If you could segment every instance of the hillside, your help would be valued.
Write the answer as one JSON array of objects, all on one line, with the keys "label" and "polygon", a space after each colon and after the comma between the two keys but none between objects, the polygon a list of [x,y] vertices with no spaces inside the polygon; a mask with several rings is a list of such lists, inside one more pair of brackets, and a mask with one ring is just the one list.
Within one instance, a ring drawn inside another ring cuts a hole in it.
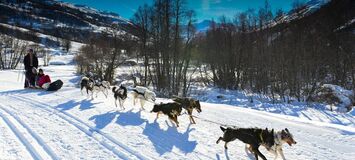
[{"label": "hillside", "polygon": [[275,23],[272,23],[272,27],[276,29],[292,28],[299,27],[304,27],[304,29],[309,28],[317,27],[317,29],[321,31],[324,30],[327,32],[352,32],[355,30],[354,26],[355,12],[354,8],[355,6],[355,2],[351,0],[312,0],[305,6],[297,10],[292,11],[288,14],[283,16],[276,19]]},{"label": "hillside", "polygon": [[[42,41],[34,33],[40,33],[79,42],[86,43],[90,37],[95,37],[113,33],[114,32],[118,32],[118,34],[122,34],[126,33],[133,34],[135,30],[135,27],[132,23],[116,14],[112,13],[101,12],[89,7],[81,6],[76,6],[71,4],[53,0],[31,0],[27,1],[15,0],[0,0],[0,33],[1,33],[13,36],[17,38],[28,40],[39,43]],[[16,29],[7,25],[16,26]],[[30,32],[26,32],[20,29],[28,30]]]}]

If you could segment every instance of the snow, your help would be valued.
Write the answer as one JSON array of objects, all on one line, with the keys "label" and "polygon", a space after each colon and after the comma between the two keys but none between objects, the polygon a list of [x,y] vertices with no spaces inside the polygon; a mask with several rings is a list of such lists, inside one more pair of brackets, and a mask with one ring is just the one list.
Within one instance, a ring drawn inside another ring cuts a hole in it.
[{"label": "snow", "polygon": [[281,17],[275,21],[272,21],[264,28],[269,27],[273,27],[279,24],[283,23],[287,23],[297,19],[300,19],[304,17],[313,13],[321,8],[321,7],[330,2],[330,0],[309,0],[309,1],[305,3],[305,7],[297,12],[296,12],[293,10]]},{"label": "snow", "polygon": [[355,18],[352,19],[348,21],[348,22],[334,30],[334,31],[338,31],[343,29],[353,24],[354,22],[355,24]]},{"label": "snow", "polygon": [[[295,101],[289,104],[285,103],[277,102],[273,103],[271,99],[268,97],[256,94],[251,94],[244,91],[239,91],[223,90],[215,88],[199,87],[193,90],[192,98],[193,97],[209,103],[226,104],[268,112],[286,116],[287,117],[296,117],[296,119],[300,119],[303,121],[311,121],[319,123],[326,123],[339,124],[343,126],[355,127],[355,120],[354,118],[355,114],[350,113],[344,114],[330,111],[328,105],[324,104],[313,103],[297,102]],[[253,103],[250,102],[251,96],[253,100]],[[350,91],[346,92],[349,93]]]},{"label": "snow", "polygon": [[[311,107],[296,103],[288,104],[269,104],[265,97],[255,95],[253,104],[248,102],[249,95],[242,92],[223,91],[224,100],[214,98],[223,92],[212,88],[210,88],[208,94],[193,95],[197,98],[206,102],[201,103],[202,111],[199,115],[194,111],[196,124],[190,124],[186,113],[179,117],[180,127],[176,128],[163,114],[156,120],[156,114],[149,113],[153,106],[151,102],[146,103],[145,110],[140,110],[140,106],[134,106],[131,94],[124,104],[126,109],[122,110],[115,107],[112,92],[107,99],[102,93],[92,100],[85,95],[81,95],[78,85],[80,79],[72,62],[72,55],[68,56],[54,56],[52,61],[60,61],[67,65],[51,65],[43,68],[45,73],[49,74],[52,80],[61,79],[64,83],[62,89],[56,92],[49,92],[31,89],[23,89],[23,76],[21,70],[8,70],[0,71],[0,159],[139,159],[254,159],[252,154],[246,151],[243,143],[237,140],[229,143],[229,150],[225,152],[223,144],[215,144],[218,137],[222,135],[219,124],[243,127],[275,128],[277,130],[288,128],[297,142],[293,147],[283,145],[284,153],[287,159],[334,159],[343,160],[354,159],[355,141],[354,111],[344,114],[327,111],[323,108]],[[273,155],[261,147],[261,152],[269,159],[273,159]],[[158,98],[157,103],[169,101],[168,99]]]},{"label": "snow", "polygon": [[74,55],[60,56],[62,55],[55,55],[55,57],[54,55],[50,61],[49,60],[49,65],[65,65],[72,64],[75,62],[73,61]]},{"label": "snow", "polygon": [[336,110],[340,112],[346,112],[347,110],[347,108],[345,107],[352,106],[352,102],[351,97],[354,97],[354,95],[352,91],[351,90],[347,90],[339,86],[330,84],[325,84],[321,87],[324,88],[329,88],[339,100],[340,105],[339,103],[337,106],[333,107]]}]

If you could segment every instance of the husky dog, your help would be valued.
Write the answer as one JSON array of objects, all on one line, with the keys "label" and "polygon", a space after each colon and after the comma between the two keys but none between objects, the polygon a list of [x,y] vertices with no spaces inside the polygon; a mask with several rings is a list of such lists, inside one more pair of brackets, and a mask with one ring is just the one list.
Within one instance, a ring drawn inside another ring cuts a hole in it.
[{"label": "husky dog", "polygon": [[110,82],[106,81],[103,81],[101,82],[102,86],[106,89],[104,89],[107,95],[108,95],[109,91],[110,88],[111,90],[110,84],[111,86]]},{"label": "husky dog", "polygon": [[112,88],[112,91],[114,95],[115,100],[115,104],[117,108],[117,99],[119,102],[119,104],[121,108],[122,109],[124,110],[125,109],[123,105],[124,102],[127,98],[127,88],[122,85],[121,84],[119,88],[115,87]]},{"label": "husky dog", "polygon": [[190,120],[190,123],[195,124],[196,124],[195,120],[193,118],[192,113],[194,109],[199,113],[202,112],[201,107],[199,100],[195,100],[191,98],[181,97],[177,97],[173,98],[173,101],[177,102],[183,105],[181,106],[188,112]]},{"label": "husky dog", "polygon": [[136,86],[133,90],[132,92],[133,96],[133,100],[134,106],[139,98],[141,106],[141,107],[144,111],[144,105],[146,101],[149,101],[154,103],[156,99],[156,94],[148,89],[148,88],[140,86]]},{"label": "husky dog", "polygon": [[85,76],[83,77],[82,78],[80,84],[81,90],[81,94],[83,94],[82,90],[83,90],[84,87],[86,90],[87,95],[89,96],[89,93],[90,91],[92,96],[93,94],[94,84],[95,84],[94,80],[89,78]]},{"label": "husky dog", "polygon": [[[275,160],[278,158],[278,155],[281,155],[282,159],[285,160],[287,160],[286,159],[283,153],[282,146],[282,145],[286,143],[292,146],[292,144],[297,144],[297,143],[294,139],[292,134],[291,134],[287,128],[284,129],[275,133],[274,134],[274,141],[275,141],[274,145],[270,146],[266,145],[263,145],[267,150],[275,155]],[[249,146],[248,150],[252,152],[251,148]]]},{"label": "husky dog", "polygon": [[219,139],[215,142],[218,144],[220,140],[226,141],[224,146],[226,150],[227,148],[227,143],[236,140],[234,139],[238,139],[243,142],[250,145],[250,148],[254,153],[256,160],[258,160],[258,156],[259,156],[264,160],[266,160],[266,158],[259,150],[260,145],[266,146],[269,147],[273,146],[275,143],[274,135],[274,131],[273,128],[270,132],[266,127],[266,129],[252,128],[230,128],[232,127],[225,128],[221,126],[220,129],[224,132],[223,137],[219,137]]},{"label": "husky dog", "polygon": [[96,92],[96,96],[97,98],[97,94],[100,92],[101,92],[105,95],[106,99],[109,93],[110,85],[111,84],[107,81],[100,81],[102,82],[98,82],[94,83],[94,92]]},{"label": "husky dog", "polygon": [[171,102],[173,103],[169,103],[163,104],[164,103],[159,104],[155,104],[151,112],[153,112],[157,113],[157,115],[156,119],[158,119],[160,113],[162,113],[168,116],[171,121],[175,122],[176,126],[179,127],[179,123],[177,119],[177,118],[180,114],[182,110],[182,108],[181,104],[176,102]]},{"label": "husky dog", "polygon": [[80,83],[81,89],[81,94],[84,87],[86,90],[87,95],[90,96],[90,93],[93,100],[93,96],[95,92],[97,97],[98,92],[102,92],[106,97],[106,99],[108,94],[108,90],[110,87],[110,83],[106,81],[98,82],[96,83],[94,79],[83,76]]}]

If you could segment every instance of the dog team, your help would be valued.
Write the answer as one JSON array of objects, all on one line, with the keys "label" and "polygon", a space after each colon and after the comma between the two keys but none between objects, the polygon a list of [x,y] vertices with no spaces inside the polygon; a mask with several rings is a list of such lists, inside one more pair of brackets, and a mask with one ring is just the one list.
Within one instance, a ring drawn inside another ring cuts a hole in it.
[{"label": "dog team", "polygon": [[[286,143],[291,146],[297,143],[288,129],[286,128],[280,131],[275,132],[274,129],[270,130],[268,128],[264,129],[256,128],[245,128],[227,127],[219,126],[223,133],[223,136],[218,138],[216,142],[218,144],[221,140],[225,142],[224,147],[226,150],[228,143],[237,139],[246,144],[246,149],[255,155],[256,160],[260,157],[264,160],[267,158],[260,152],[259,147],[261,146],[265,147],[267,151],[271,152],[277,160],[279,154],[283,160],[286,159],[283,153],[282,145]],[[193,110],[196,110],[199,114],[202,110],[199,100],[195,100],[191,98],[181,97],[174,97],[172,102],[166,103],[154,104],[152,111],[157,114],[156,119],[159,117],[159,114],[163,114],[168,116],[169,120],[176,124],[176,127],[179,127],[178,116],[181,116],[182,109],[186,110],[191,124],[196,124],[192,114]],[[80,81],[81,92],[85,87],[87,95],[93,97],[95,92],[97,97],[98,92],[102,92],[107,98],[110,87],[110,83],[106,81],[97,82],[91,78],[84,76]],[[156,94],[145,87],[140,86],[136,86],[131,93],[133,96],[133,102],[134,106],[138,100],[143,111],[145,102],[150,102],[155,103],[156,98]],[[124,103],[128,96],[127,88],[122,84],[118,87],[113,87],[112,90],[114,96],[116,108],[118,100],[121,109],[124,109]]]}]

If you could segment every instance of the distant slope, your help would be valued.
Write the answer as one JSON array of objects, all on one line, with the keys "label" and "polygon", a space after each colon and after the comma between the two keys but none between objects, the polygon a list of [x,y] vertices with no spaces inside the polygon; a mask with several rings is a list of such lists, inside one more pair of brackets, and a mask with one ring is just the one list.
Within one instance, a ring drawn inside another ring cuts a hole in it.
[{"label": "distant slope", "polygon": [[[35,32],[42,33],[56,37],[82,42],[86,42],[89,37],[93,37],[115,31],[122,33],[128,33],[133,34],[135,29],[134,25],[127,20],[115,14],[101,12],[94,9],[83,6],[75,6],[70,4],[52,0],[30,0],[26,1],[22,0],[0,0],[0,23],[23,28]],[[35,39],[34,35],[24,36],[22,33],[2,25],[0,28],[0,33],[9,34],[13,36],[17,36],[19,38],[27,38],[28,41],[31,38]]]},{"label": "distant slope", "polygon": [[[277,29],[286,27],[305,22],[310,24],[315,22],[322,21],[326,19],[327,23],[334,24],[333,29],[337,29],[337,31],[343,30],[347,30],[354,31],[355,13],[355,1],[349,0],[310,0],[303,6],[297,9],[290,10],[288,13],[269,22],[269,24],[264,28],[273,28],[273,27]],[[200,32],[206,32],[209,28],[212,22],[211,20],[204,20],[198,23],[195,23],[196,30]]]},{"label": "distant slope", "polygon": [[[354,25],[353,25],[355,17],[355,1],[351,0],[311,0],[307,5],[303,7],[296,11],[296,10],[292,11],[288,14],[276,20],[271,26],[277,29],[281,28],[298,27],[308,28],[313,27],[318,27],[319,29],[329,29],[333,31],[354,31]],[[322,28],[319,28],[321,26]]]}]

